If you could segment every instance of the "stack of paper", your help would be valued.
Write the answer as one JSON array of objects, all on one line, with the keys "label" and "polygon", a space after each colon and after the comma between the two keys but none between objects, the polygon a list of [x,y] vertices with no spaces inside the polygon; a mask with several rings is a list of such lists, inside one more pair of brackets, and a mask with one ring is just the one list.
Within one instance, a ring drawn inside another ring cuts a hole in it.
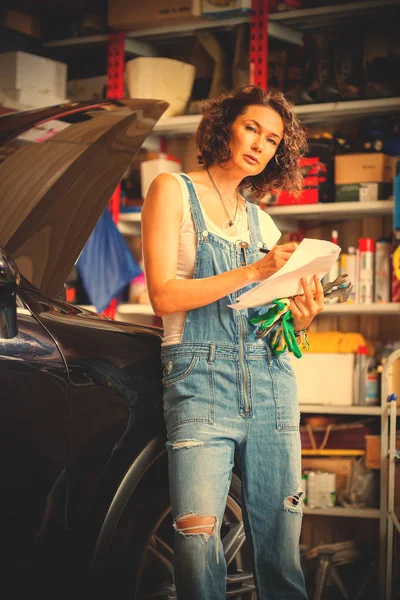
[{"label": "stack of paper", "polygon": [[308,238],[304,238],[290,258],[282,268],[256,286],[239,296],[236,304],[228,305],[234,309],[239,309],[263,306],[270,303],[276,299],[288,297],[304,293],[300,280],[303,276],[309,282],[315,273],[321,280],[328,273],[331,267],[338,258],[341,250],[340,246],[328,241]]}]

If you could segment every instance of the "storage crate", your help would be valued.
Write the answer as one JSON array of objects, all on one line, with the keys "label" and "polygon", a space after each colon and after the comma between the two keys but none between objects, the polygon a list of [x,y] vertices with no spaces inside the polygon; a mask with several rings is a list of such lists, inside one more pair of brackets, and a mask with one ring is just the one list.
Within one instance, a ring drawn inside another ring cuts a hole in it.
[{"label": "storage crate", "polygon": [[[381,469],[381,435],[366,435],[366,467],[370,469]],[[396,439],[396,448],[400,450],[400,432],[398,432]]]},{"label": "storage crate", "polygon": [[1,54],[0,67],[0,84],[2,89],[23,90],[30,90],[40,94],[54,96],[60,98],[66,98],[67,94],[67,64],[37,55],[20,51],[5,52]]}]

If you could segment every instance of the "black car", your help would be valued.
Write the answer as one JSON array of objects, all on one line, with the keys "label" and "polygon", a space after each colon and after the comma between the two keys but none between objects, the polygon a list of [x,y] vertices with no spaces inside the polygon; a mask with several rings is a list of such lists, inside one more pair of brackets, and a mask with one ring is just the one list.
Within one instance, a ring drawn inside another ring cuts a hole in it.
[{"label": "black car", "polygon": [[[0,433],[2,464],[1,475],[0,520],[2,582],[12,581],[14,591],[37,584],[55,592],[73,588],[82,577],[90,585],[100,582],[128,586],[130,598],[176,598],[173,577],[173,533],[167,482],[167,461],[162,407],[161,332],[158,328],[117,322],[63,301],[64,284],[74,264],[122,176],[167,105],[161,101],[127,99],[95,103],[75,103],[0,117],[0,384],[1,404]],[[228,568],[228,597],[252,598],[254,588],[245,541],[240,504],[240,477],[235,473],[227,503],[222,533]]]}]

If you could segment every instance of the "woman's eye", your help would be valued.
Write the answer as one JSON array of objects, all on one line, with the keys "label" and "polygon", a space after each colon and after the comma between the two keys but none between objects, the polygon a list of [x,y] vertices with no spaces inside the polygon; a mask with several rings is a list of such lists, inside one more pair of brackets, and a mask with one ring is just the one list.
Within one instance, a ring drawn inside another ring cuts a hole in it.
[{"label": "woman's eye", "polygon": [[275,146],[277,145],[275,139],[273,138],[267,138],[267,141],[273,145]]},{"label": "woman's eye", "polygon": [[250,125],[248,125],[247,124],[246,129],[255,133],[256,133],[256,129]]}]

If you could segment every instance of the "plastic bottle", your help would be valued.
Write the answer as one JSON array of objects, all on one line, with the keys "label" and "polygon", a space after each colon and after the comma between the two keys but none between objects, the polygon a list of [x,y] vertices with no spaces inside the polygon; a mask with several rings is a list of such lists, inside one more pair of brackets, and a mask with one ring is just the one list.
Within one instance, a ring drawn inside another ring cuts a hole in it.
[{"label": "plastic bottle", "polygon": [[381,374],[378,369],[378,363],[375,357],[370,357],[367,361],[368,363],[366,375],[365,392],[365,396],[363,404],[366,405],[371,406],[379,404],[380,398],[380,386]]},{"label": "plastic bottle", "polygon": [[363,304],[368,304],[373,303],[374,297],[374,267],[375,243],[373,239],[369,238],[361,238],[358,240],[359,258],[359,276],[358,280],[359,284],[359,302]]},{"label": "plastic bottle", "polygon": [[400,302],[400,230],[394,230],[394,238],[391,257],[391,302]]}]

